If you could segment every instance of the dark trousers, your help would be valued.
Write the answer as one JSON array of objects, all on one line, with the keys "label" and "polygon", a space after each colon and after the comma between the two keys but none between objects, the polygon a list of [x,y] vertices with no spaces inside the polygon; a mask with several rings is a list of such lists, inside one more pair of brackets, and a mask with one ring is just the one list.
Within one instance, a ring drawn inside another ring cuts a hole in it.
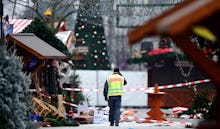
[{"label": "dark trousers", "polygon": [[118,124],[120,119],[120,115],[121,103],[121,96],[110,96],[109,99],[108,103],[109,105],[110,110],[109,113],[109,121],[112,123]]}]

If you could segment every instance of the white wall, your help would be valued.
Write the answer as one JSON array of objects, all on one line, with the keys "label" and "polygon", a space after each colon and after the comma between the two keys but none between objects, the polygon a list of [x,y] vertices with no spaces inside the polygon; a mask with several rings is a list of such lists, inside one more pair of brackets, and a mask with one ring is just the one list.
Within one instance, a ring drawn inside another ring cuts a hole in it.
[{"label": "white wall", "polygon": [[[91,70],[78,70],[77,69],[76,74],[78,74],[81,82],[80,87],[83,88],[102,89],[104,88],[104,84],[107,76],[112,74],[112,71],[102,70],[95,71]],[[126,84],[125,88],[145,88],[148,86],[147,81],[148,80],[147,71],[140,72],[130,71],[121,71],[122,75],[126,78],[127,82],[127,86]],[[123,97],[122,98],[122,106],[147,106],[147,94],[144,92],[146,91],[125,91],[125,93]],[[85,91],[83,93],[89,100],[89,104],[93,106],[107,106],[107,102],[104,99],[103,92],[99,92]]]}]

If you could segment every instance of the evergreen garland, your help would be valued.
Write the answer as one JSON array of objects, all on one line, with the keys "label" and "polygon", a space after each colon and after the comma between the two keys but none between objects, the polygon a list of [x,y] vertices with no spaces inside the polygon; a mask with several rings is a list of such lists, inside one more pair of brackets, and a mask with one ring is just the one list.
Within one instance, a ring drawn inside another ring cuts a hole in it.
[{"label": "evergreen garland", "polygon": [[148,62],[149,63],[154,63],[158,62],[163,61],[175,60],[176,58],[176,54],[177,54],[180,59],[183,60],[187,60],[187,57],[184,55],[175,53],[176,52],[170,52],[168,53],[161,54],[150,56],[149,56],[146,54],[141,56],[143,57],[139,58],[132,58],[127,60],[127,63],[130,64],[135,64]]},{"label": "evergreen garland", "polygon": [[28,92],[31,82],[30,75],[27,74],[22,71],[22,65],[21,58],[17,57],[14,53],[9,53],[4,45],[3,45],[1,46],[0,47],[0,88],[1,92],[0,93],[0,110],[1,114],[0,117],[0,129],[34,129],[37,127],[31,122],[30,118],[29,118],[33,110],[33,109],[30,104],[32,97],[30,93],[31,92]]},{"label": "evergreen garland", "polygon": [[47,87],[49,88],[48,92],[49,90],[49,95],[57,95],[58,91],[57,87],[59,87],[57,80],[58,76],[57,75],[56,67],[52,65],[49,65],[51,66],[47,69],[48,73],[48,78]]},{"label": "evergreen garland", "polygon": [[21,32],[24,33],[33,33],[40,38],[52,46],[65,54],[66,54],[69,59],[71,58],[71,55],[68,50],[66,46],[58,39],[57,38],[54,34],[51,29],[47,27],[48,26],[44,24],[39,18],[35,18],[33,22]]}]

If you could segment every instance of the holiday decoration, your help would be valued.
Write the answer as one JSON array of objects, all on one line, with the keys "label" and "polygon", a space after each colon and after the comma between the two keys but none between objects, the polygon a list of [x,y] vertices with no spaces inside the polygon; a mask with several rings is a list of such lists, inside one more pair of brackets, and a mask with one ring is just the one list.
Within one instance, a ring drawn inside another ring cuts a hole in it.
[{"label": "holiday decoration", "polygon": [[[80,7],[79,12],[77,18],[77,22],[75,26],[75,33],[76,39],[82,39],[82,41],[81,42],[77,42],[76,47],[76,49],[82,47],[86,47],[88,48],[88,52],[82,51],[78,51],[77,55],[73,55],[75,56],[79,56],[82,58],[78,58],[74,57],[73,62],[74,63],[76,68],[79,69],[101,70],[106,70],[110,69],[109,59],[108,57],[106,41],[104,33],[104,29],[102,23],[102,18],[98,9],[100,5],[98,0],[97,2],[93,2],[91,6],[86,4],[90,4],[85,2],[80,3],[81,9]],[[97,10],[93,10],[93,8],[97,8]],[[86,8],[86,12],[84,11]],[[89,14],[85,13],[88,12]],[[90,14],[92,13],[93,15]]]},{"label": "holiday decoration", "polygon": [[172,40],[167,36],[161,36],[159,44],[159,48],[165,49],[166,48],[171,48],[171,46]]}]

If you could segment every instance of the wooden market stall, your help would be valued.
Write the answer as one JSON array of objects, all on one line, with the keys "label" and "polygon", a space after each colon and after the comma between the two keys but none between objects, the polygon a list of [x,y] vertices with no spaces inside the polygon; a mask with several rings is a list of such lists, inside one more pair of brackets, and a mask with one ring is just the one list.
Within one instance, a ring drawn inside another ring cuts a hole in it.
[{"label": "wooden market stall", "polygon": [[[166,35],[172,38],[177,46],[190,58],[191,58],[198,68],[200,68],[204,73],[208,75],[208,76],[216,86],[218,94],[220,93],[220,78],[219,80],[220,72],[220,68],[219,63],[220,61],[216,62],[206,56],[191,40],[189,36],[194,34],[193,27],[198,26],[203,26],[209,29],[213,32],[217,39],[216,45],[219,49],[219,41],[220,37],[219,33],[220,27],[220,18],[219,20],[220,12],[220,4],[218,0],[185,0],[174,7],[164,12],[160,15],[151,19],[133,30],[130,31],[128,35],[130,45],[134,44],[138,41],[147,36],[157,36]],[[209,121],[208,125],[203,125],[196,128],[203,129],[216,129],[220,128],[220,111],[218,111],[217,118],[216,122],[210,123]],[[218,107],[220,107],[220,102],[218,97]],[[220,56],[218,53],[218,57]]]},{"label": "wooden market stall", "polygon": [[35,110],[43,115],[47,115],[48,111],[53,111],[48,104],[39,101],[42,99],[42,78],[43,71],[47,69],[49,64],[50,65],[56,65],[56,62],[59,61],[67,59],[67,56],[39,38],[35,35],[31,33],[21,33],[19,34],[7,35],[6,38],[8,41],[8,46],[7,46],[9,51],[13,51],[16,50],[16,54],[21,57],[22,57],[23,63],[23,70],[31,74],[32,83],[33,87],[32,88],[36,89],[36,93],[35,97],[39,99],[33,99],[33,100],[36,105]]}]

